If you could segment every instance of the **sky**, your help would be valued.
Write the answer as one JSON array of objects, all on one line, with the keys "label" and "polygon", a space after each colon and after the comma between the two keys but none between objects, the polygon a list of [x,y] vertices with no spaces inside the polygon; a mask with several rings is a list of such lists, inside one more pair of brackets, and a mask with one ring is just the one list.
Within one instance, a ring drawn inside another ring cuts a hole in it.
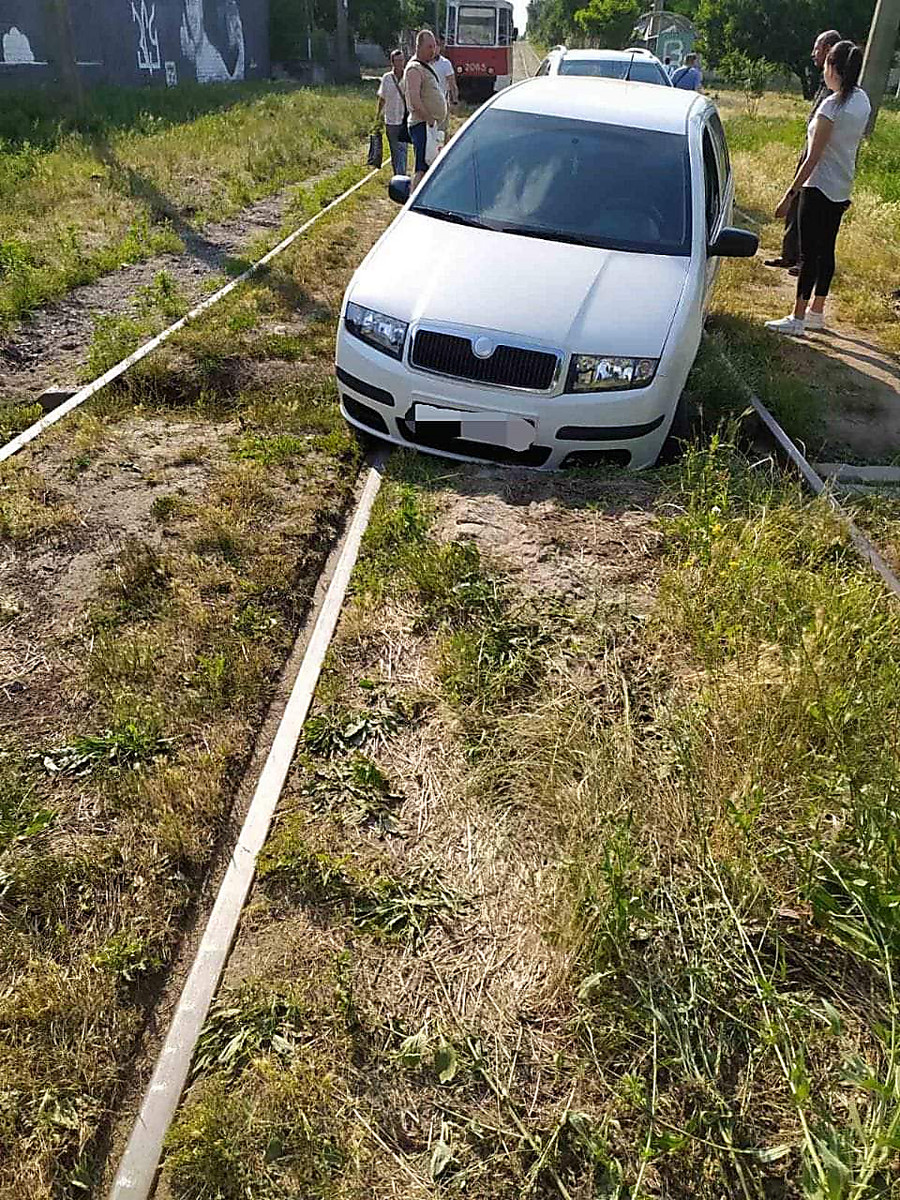
[{"label": "sky", "polygon": [[525,30],[528,0],[514,0],[514,26],[519,29],[520,33]]}]

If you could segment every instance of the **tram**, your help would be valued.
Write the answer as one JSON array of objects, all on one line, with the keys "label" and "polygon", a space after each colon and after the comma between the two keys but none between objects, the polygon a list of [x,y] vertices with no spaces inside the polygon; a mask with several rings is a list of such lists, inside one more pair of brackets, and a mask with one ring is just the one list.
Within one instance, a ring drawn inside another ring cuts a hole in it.
[{"label": "tram", "polygon": [[509,0],[457,0],[447,4],[445,29],[446,55],[454,66],[461,98],[467,102],[480,103],[511,83],[513,71],[513,46],[519,33],[513,25],[513,5]]}]

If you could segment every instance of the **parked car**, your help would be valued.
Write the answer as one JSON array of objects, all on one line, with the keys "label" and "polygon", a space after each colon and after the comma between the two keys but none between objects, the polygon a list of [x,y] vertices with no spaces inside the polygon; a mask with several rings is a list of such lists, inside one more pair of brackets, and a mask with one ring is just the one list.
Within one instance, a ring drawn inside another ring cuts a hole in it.
[{"label": "parked car", "polygon": [[554,468],[612,462],[639,468],[655,464],[674,423],[689,369],[694,362],[720,256],[752,256],[758,247],[755,234],[730,227],[734,185],[722,123],[711,100],[694,92],[604,80],[557,78],[525,81],[498,94],[466,123],[411,197],[409,177],[394,177],[388,192],[404,209],[360,264],[343,299],[336,349],[336,369],[342,414],[354,428],[396,444],[417,446],[453,457]]},{"label": "parked car", "polygon": [[537,76],[578,75],[657,84],[668,87],[674,86],[664,66],[649,50],[638,48],[623,50],[595,49],[568,49],[564,46],[554,48],[541,63],[536,73]]}]

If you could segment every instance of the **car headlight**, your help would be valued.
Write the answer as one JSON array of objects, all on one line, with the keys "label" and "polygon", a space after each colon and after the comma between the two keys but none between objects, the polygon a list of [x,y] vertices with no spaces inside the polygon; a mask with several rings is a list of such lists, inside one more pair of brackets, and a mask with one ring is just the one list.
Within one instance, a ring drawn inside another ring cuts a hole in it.
[{"label": "car headlight", "polygon": [[349,302],[345,314],[345,325],[348,331],[365,342],[397,359],[401,359],[408,329],[408,324],[385,314]]},{"label": "car headlight", "polygon": [[574,355],[570,370],[567,391],[580,393],[608,390],[618,390],[645,387],[651,383],[658,367],[659,359],[648,358],[595,355]]}]

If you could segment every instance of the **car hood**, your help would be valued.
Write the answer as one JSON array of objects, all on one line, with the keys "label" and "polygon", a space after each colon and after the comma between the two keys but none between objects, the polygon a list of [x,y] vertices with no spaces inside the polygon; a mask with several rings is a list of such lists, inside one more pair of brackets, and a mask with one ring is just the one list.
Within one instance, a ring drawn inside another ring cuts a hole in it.
[{"label": "car hood", "polygon": [[403,213],[367,256],[354,278],[347,297],[355,303],[381,311],[406,322],[438,322],[505,333],[538,342],[563,351],[657,357],[661,354],[689,273],[691,259],[584,247],[453,224],[410,211]]}]

